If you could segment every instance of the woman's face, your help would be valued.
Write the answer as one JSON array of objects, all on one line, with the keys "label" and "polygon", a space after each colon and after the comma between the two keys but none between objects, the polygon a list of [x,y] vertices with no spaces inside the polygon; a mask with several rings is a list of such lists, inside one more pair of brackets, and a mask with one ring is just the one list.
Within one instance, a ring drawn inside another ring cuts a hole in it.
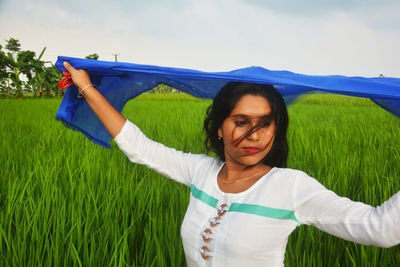
[{"label": "woman's face", "polygon": [[[255,165],[259,162],[267,155],[271,148],[274,140],[275,126],[275,121],[264,118],[271,113],[271,108],[268,100],[261,96],[253,95],[245,95],[239,100],[229,116],[224,121],[221,127],[218,131],[218,135],[223,138],[224,146],[225,160],[227,165],[240,165],[244,167]],[[244,136],[255,126],[260,123],[262,123],[262,127],[253,132],[251,135],[243,139]]]}]

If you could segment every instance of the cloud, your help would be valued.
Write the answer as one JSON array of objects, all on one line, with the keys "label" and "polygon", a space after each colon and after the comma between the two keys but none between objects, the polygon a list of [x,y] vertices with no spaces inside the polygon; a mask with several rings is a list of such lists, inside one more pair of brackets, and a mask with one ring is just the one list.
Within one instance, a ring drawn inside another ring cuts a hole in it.
[{"label": "cloud", "polygon": [[240,0],[246,3],[281,13],[284,13],[296,16],[318,16],[325,15],[330,13],[339,11],[348,12],[352,12],[358,9],[367,9],[371,10],[396,3],[396,0],[383,0],[379,1],[373,0],[317,0],[289,1],[285,0],[281,1],[271,0]]},{"label": "cloud", "polygon": [[83,1],[78,5],[76,0],[65,3],[59,3],[55,1],[27,1],[18,9],[14,1],[8,0],[6,11],[0,11],[1,40],[13,37],[20,39],[24,49],[34,49],[38,52],[47,45],[46,57],[53,61],[60,55],[83,57],[92,53],[98,53],[103,60],[114,60],[113,53],[119,53],[119,60],[138,63],[191,68],[213,71],[221,71],[254,65],[258,65],[273,69],[286,69],[301,73],[316,74],[336,74],[376,76],[382,73],[389,76],[400,76],[400,58],[397,48],[400,44],[399,21],[395,15],[400,11],[400,5],[395,3],[377,8],[371,13],[371,6],[361,7],[354,4],[351,9],[333,8],[323,15],[306,16],[300,13],[280,12],[275,9],[261,7],[243,0],[197,1],[192,0],[168,1],[116,1],[112,2]]}]

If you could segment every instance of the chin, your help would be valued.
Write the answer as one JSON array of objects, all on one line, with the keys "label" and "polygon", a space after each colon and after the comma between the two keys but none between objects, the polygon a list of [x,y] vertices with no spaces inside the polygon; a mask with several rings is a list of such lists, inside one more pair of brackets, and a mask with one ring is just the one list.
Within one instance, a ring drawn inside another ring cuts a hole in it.
[{"label": "chin", "polygon": [[264,157],[261,158],[253,158],[243,159],[241,160],[241,164],[245,166],[253,166],[263,162],[260,161],[262,161]]}]

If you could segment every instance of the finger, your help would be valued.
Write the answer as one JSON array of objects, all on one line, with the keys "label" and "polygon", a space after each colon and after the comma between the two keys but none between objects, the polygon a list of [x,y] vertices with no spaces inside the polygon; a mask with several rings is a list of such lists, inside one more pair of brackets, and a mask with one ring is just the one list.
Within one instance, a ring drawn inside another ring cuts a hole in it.
[{"label": "finger", "polygon": [[66,60],[65,62],[64,60],[63,65],[66,69],[68,71],[71,73],[71,71],[72,71],[76,70],[71,66],[73,65],[70,65]]}]

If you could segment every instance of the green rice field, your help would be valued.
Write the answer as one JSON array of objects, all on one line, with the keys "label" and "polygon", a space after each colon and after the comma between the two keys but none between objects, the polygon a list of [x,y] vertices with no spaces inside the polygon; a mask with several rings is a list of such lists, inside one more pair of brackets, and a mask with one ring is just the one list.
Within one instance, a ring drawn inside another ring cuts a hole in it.
[{"label": "green rice field", "polygon": [[[35,99],[15,100],[1,99],[0,104],[0,266],[185,266],[185,261],[180,235],[180,228],[189,198],[189,188],[171,181],[142,166],[131,163],[113,143],[112,149],[106,149],[92,143],[81,134],[66,128],[55,117],[61,99]],[[290,121],[289,132],[289,143],[290,147],[288,167],[303,170],[340,195],[375,206],[379,205],[400,189],[400,120],[369,100],[335,95],[308,95],[289,106]],[[204,153],[202,123],[210,100],[201,100],[185,95],[157,95],[145,94],[127,103],[123,111],[124,115],[139,126],[147,136],[166,145],[188,152]],[[400,264],[400,246],[385,249],[360,245],[331,236],[309,226],[299,226],[290,237],[285,256],[285,266],[395,266]]]}]

